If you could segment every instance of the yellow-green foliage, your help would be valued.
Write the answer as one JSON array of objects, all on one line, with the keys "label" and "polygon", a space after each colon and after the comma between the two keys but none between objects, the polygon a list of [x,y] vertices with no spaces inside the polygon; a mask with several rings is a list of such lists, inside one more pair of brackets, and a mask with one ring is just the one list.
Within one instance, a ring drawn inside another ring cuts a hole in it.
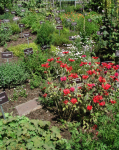
[{"label": "yellow-green foliage", "polygon": [[57,46],[51,45],[51,52],[55,54],[59,51],[58,50],[56,47]]},{"label": "yellow-green foliage", "polygon": [[16,46],[12,46],[8,48],[8,51],[12,51],[14,55],[15,56],[19,57],[24,56],[24,49],[29,48],[33,48],[33,51],[38,51],[38,46],[34,43],[30,43],[28,47],[28,44],[20,44]]}]

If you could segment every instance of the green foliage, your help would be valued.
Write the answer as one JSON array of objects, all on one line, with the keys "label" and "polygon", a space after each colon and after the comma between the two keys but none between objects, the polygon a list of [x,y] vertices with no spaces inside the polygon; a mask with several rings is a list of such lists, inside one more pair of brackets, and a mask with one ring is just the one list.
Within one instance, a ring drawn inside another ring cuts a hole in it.
[{"label": "green foliage", "polygon": [[[11,9],[16,11],[16,15],[22,17],[28,14],[29,13],[28,8],[20,7],[16,4],[12,7],[13,8]],[[22,9],[26,10],[24,11],[26,12],[21,12]]]},{"label": "green foliage", "polygon": [[[42,65],[41,64],[46,62],[48,58],[47,53],[42,54],[44,53],[40,50],[37,51],[39,52],[34,52],[33,54],[28,57],[24,57],[23,60],[24,64],[25,62],[26,69],[30,74],[31,72],[32,77],[34,73],[34,75],[37,75],[39,76],[39,80],[41,75],[42,78],[45,78],[44,72],[44,68],[40,66]],[[36,80],[34,77],[32,81],[36,82],[37,78]],[[34,82],[30,83],[33,84],[33,83]]]},{"label": "green foliage", "polygon": [[33,12],[29,12],[29,14],[25,15],[21,20],[22,23],[24,23],[26,28],[30,28],[32,31],[32,33],[37,33],[38,29],[39,31],[40,26],[41,26],[39,22],[42,20],[44,20],[44,14],[40,13],[40,16],[39,14],[34,12],[33,14]]},{"label": "green foliage", "polygon": [[[19,117],[20,116],[14,117],[8,115],[8,114],[6,115],[7,119],[5,120],[1,119],[0,122],[0,149],[38,149],[55,150],[57,146],[57,142],[59,147],[58,148],[62,147],[62,143],[63,144],[68,141],[66,141],[62,142],[60,131],[57,127],[53,126],[50,129],[50,122],[46,121],[38,120],[30,120],[26,117],[25,116]],[[60,141],[61,144],[59,144],[59,139]]]},{"label": "green foliage", "polygon": [[[24,49],[28,48],[28,44],[20,44],[16,46],[12,46],[7,49],[8,51],[12,51],[15,56],[20,57],[24,56]],[[29,48],[32,48],[34,52],[39,50],[38,49],[38,48],[36,44],[34,43],[30,43],[29,46]]]},{"label": "green foliage", "polygon": [[29,74],[25,71],[25,67],[24,63],[19,61],[18,63],[11,62],[8,64],[9,63],[3,64],[0,66],[0,86],[2,87],[6,87],[7,85],[7,87],[12,85],[16,85],[24,83],[29,76]]},{"label": "green foliage", "polygon": [[[60,33],[60,37],[59,34],[54,33],[52,36],[53,37],[52,42],[53,45],[58,46],[62,46],[64,44],[70,44],[71,42],[70,43],[68,34],[64,34]],[[60,32],[61,32],[61,31],[60,30]]]},{"label": "green foliage", "polygon": [[38,75],[33,74],[33,77],[30,81],[30,88],[32,89],[36,88],[40,86],[41,80],[42,79],[41,76],[36,76]]},{"label": "green foliage", "polygon": [[73,12],[75,7],[76,6],[71,6],[67,5],[69,6],[65,7],[65,13],[69,12]]},{"label": "green foliage", "polygon": [[13,5],[13,0],[1,0],[0,2],[0,6],[2,9],[6,8],[11,9]]},{"label": "green foliage", "polygon": [[39,46],[49,45],[50,45],[50,44],[52,40],[52,35],[55,29],[53,25],[46,23],[44,24],[42,24],[40,29],[38,30],[37,35],[36,43],[39,44],[41,45]]},{"label": "green foliage", "polygon": [[0,16],[0,20],[7,19],[8,19],[12,20],[13,16],[11,13],[5,13],[1,15]]},{"label": "green foliage", "polygon": [[57,54],[58,50],[56,47],[57,46],[51,45],[51,51],[54,55]]},{"label": "green foliage", "polygon": [[12,34],[15,34],[20,32],[20,28],[19,28],[18,24],[14,23],[11,23],[10,26],[11,26]]},{"label": "green foliage", "polygon": [[17,100],[19,96],[22,97],[28,98],[27,97],[28,93],[27,95],[25,87],[23,84],[22,86],[18,86],[15,88],[14,88],[12,100],[11,101]]},{"label": "green foliage", "polygon": [[10,36],[12,35],[12,31],[9,24],[7,26],[8,27],[10,28],[7,30],[4,29],[5,26],[6,28],[6,25],[5,25],[2,23],[0,27],[0,46],[3,46],[6,42],[10,41]]}]

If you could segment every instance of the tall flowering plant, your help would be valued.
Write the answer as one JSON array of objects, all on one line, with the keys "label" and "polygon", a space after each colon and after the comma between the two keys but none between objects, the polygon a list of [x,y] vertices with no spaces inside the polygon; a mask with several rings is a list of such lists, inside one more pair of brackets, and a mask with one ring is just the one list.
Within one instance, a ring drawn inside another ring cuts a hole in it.
[{"label": "tall flowering plant", "polygon": [[[102,63],[98,62],[98,57],[92,57],[92,62],[81,62],[81,64],[79,64],[79,69],[83,69],[86,64],[88,69],[86,73],[86,74],[79,75],[81,74],[79,73],[72,73],[73,67],[72,69],[71,63],[75,63],[75,60],[68,58],[68,52],[66,52],[63,61],[60,57],[48,59],[48,62],[44,65],[43,63],[41,66],[46,68],[46,72],[47,68],[51,66],[55,67],[55,71],[59,70],[58,71],[59,75],[59,80],[57,80],[57,78],[51,76],[51,72],[49,70],[47,73],[48,81],[47,80],[48,85],[46,89],[45,90],[47,98],[47,99],[52,97],[55,102],[58,112],[61,118],[70,119],[76,115],[80,116],[80,119],[85,119],[87,118],[86,114],[89,114],[88,119],[89,117],[89,121],[95,121],[96,117],[97,114],[102,113],[107,111],[106,107],[110,104],[111,105],[115,104],[116,103],[115,98],[115,88],[116,82],[119,82],[118,79],[118,74],[117,72],[118,66],[112,63],[106,64],[108,63]],[[77,80],[78,78],[81,83],[77,84]]]}]

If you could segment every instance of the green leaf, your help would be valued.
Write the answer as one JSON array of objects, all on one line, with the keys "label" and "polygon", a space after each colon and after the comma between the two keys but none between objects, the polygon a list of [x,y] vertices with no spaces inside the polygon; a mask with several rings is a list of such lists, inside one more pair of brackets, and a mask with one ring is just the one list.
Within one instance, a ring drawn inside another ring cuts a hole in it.
[{"label": "green leaf", "polygon": [[54,126],[51,127],[53,128],[49,129],[54,132],[59,139],[61,138],[60,132],[59,128],[58,128]]},{"label": "green leaf", "polygon": [[119,118],[119,114],[116,114],[116,117]]},{"label": "green leaf", "polygon": [[33,142],[29,142],[31,143],[27,143],[26,148],[28,148],[30,150],[33,148]]}]

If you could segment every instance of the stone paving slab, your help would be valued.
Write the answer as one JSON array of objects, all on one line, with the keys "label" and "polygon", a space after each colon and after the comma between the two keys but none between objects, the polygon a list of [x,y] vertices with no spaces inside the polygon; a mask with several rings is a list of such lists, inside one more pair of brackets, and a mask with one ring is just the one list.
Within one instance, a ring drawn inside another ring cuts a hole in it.
[{"label": "stone paving slab", "polygon": [[26,115],[33,111],[37,110],[38,109],[42,108],[42,106],[37,103],[39,102],[35,101],[39,99],[38,98],[34,98],[34,99],[29,101],[25,103],[19,104],[21,105],[16,106],[16,108],[18,112],[19,116]]}]

